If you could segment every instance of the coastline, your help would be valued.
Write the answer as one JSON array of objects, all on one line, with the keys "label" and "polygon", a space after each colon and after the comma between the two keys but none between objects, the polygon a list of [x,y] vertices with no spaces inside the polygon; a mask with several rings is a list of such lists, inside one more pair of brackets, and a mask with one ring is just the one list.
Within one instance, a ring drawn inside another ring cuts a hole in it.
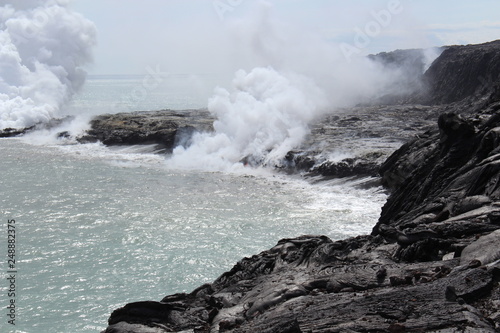
[{"label": "coastline", "polygon": [[[278,164],[266,166],[288,173],[299,173],[305,177],[334,178],[377,176],[380,171],[379,181],[392,192],[371,234],[335,241],[323,236],[307,235],[279,241],[273,248],[242,260],[212,283],[203,285],[192,292],[167,296],[160,301],[142,301],[128,304],[112,312],[106,332],[345,332],[383,331],[394,332],[494,332],[500,328],[500,260],[497,245],[500,241],[500,196],[497,186],[499,175],[500,84],[495,78],[500,74],[499,41],[477,46],[449,47],[424,75],[431,90],[402,98],[402,103],[363,105],[319,120],[311,126],[311,135],[302,147],[290,152]],[[179,111],[137,112],[95,117],[86,135],[74,139],[69,132],[58,132],[58,138],[89,142],[100,141],[108,145],[158,144],[158,153],[168,153],[177,145],[188,145],[192,133],[210,130],[211,119],[207,111],[191,111],[195,117]],[[347,146],[357,153],[353,156],[330,157],[327,150],[337,146],[347,133],[353,134]],[[2,130],[2,136],[20,135],[38,128],[56,128],[64,120],[58,120],[51,124],[42,124],[32,128]],[[369,147],[367,155],[360,148],[369,141],[378,143],[376,149]],[[478,74],[473,83],[463,78],[469,71]],[[451,96],[456,84],[462,93]],[[484,83],[485,72],[493,79]]]},{"label": "coastline", "polygon": [[[440,94],[424,97],[434,103],[434,125],[407,142],[386,160],[381,169],[382,181],[392,192],[371,235],[360,236],[334,242],[324,236],[305,236],[280,240],[276,246],[257,255],[242,260],[212,283],[204,285],[187,294],[176,294],[164,297],[161,301],[145,301],[128,304],[112,312],[106,333],[131,332],[249,332],[418,332],[494,332],[500,328],[500,255],[495,244],[500,243],[500,207],[497,203],[498,153],[497,127],[500,120],[500,85],[496,82],[474,88],[474,94],[445,104],[439,104]],[[430,84],[432,91],[442,91],[459,74],[452,66],[467,67],[466,47],[449,48],[454,52],[445,52],[430,73],[447,73]],[[490,44],[483,48],[475,46],[469,48],[471,57],[476,58],[490,51]],[[500,54],[495,47],[495,56]]]},{"label": "coastline", "polygon": [[500,295],[500,253],[495,245],[500,242],[500,207],[496,201],[496,179],[499,173],[496,149],[498,142],[496,129],[499,122],[500,94],[496,93],[482,112],[468,117],[448,113],[440,116],[437,127],[397,150],[383,167],[383,181],[392,184],[393,191],[382,211],[381,218],[371,234],[334,242],[324,236],[306,236],[280,240],[276,246],[257,255],[242,260],[212,283],[204,285],[190,293],[167,296],[159,302],[150,301],[131,303],[112,312],[106,332],[363,332],[371,331],[390,332],[438,332],[448,331],[494,332],[499,328],[500,304],[497,300]]}]

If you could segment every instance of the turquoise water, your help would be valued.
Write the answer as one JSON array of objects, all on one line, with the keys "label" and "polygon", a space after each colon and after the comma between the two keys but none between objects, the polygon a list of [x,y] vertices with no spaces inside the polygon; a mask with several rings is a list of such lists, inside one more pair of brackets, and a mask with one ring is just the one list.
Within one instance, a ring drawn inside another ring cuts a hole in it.
[{"label": "turquoise water", "polygon": [[[369,231],[376,220],[384,195],[376,190],[356,190],[346,185],[311,185],[303,181],[268,175],[259,176],[167,170],[158,157],[109,152],[109,158],[86,154],[70,147],[62,148],[26,144],[17,139],[0,139],[2,180],[0,205],[5,234],[7,219],[16,219],[18,267],[17,332],[96,332],[103,329],[112,310],[130,301],[157,300],[168,294],[192,290],[203,283],[212,281],[242,258],[272,247],[279,239],[304,234],[326,234],[333,238],[341,238]],[[10,327],[3,321],[1,332],[9,331]]]},{"label": "turquoise water", "polygon": [[[150,154],[136,147],[110,149],[98,144],[78,145],[65,145],[43,137],[47,133],[20,139],[0,139],[0,216],[2,223],[0,247],[4,252],[1,264],[2,276],[7,276],[7,220],[16,220],[16,326],[8,325],[7,314],[9,280],[4,278],[2,284],[0,332],[99,332],[106,327],[107,319],[113,310],[129,302],[144,300],[159,300],[168,294],[190,291],[202,284],[212,281],[243,257],[255,254],[274,246],[281,238],[310,234],[326,234],[334,240],[370,232],[378,217],[386,196],[380,188],[361,189],[354,182],[334,181],[312,184],[296,176],[279,175],[269,170],[242,170],[227,173],[178,170],[169,168],[164,156]],[[101,79],[92,81],[68,112],[94,112],[119,99],[125,86],[127,91],[140,81],[128,82],[116,78],[104,84]],[[153,108],[165,102],[165,108],[187,108],[189,104],[171,104],[159,94],[149,102]],[[95,95],[107,86],[108,94]],[[180,89],[172,95],[180,96],[184,87]],[[148,109],[145,104],[137,109]]]}]

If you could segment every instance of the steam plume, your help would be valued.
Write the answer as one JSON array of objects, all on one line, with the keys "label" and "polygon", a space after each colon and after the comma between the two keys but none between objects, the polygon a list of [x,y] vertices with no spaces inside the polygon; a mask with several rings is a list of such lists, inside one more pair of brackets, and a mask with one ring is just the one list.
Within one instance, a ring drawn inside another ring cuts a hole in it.
[{"label": "steam plume", "polygon": [[45,1],[30,1],[24,0],[12,2],[0,0],[0,129],[11,127],[17,128],[26,127],[41,122],[45,122],[58,115],[59,111],[82,86],[86,74],[82,67],[92,59],[91,48],[95,43],[96,31],[94,24],[80,15],[69,10],[66,1],[49,0]]},{"label": "steam plume", "polygon": [[189,148],[180,147],[174,150],[172,157],[167,161],[167,165],[183,168],[199,168],[211,170],[227,170],[248,163],[278,165],[288,151],[298,147],[309,132],[308,124],[318,116],[334,111],[338,108],[372,100],[384,94],[397,94],[402,85],[397,83],[405,72],[397,68],[388,68],[365,57],[354,58],[347,61],[339,46],[315,36],[276,21],[272,18],[270,5],[263,5],[255,19],[234,21],[230,28],[239,44],[239,50],[255,68],[237,71],[231,89],[218,88],[208,104],[209,111],[217,117],[214,127],[215,133],[197,135]]},{"label": "steam plume", "polygon": [[233,82],[234,89],[230,91],[220,88],[216,89],[214,96],[209,100],[208,108],[218,119],[214,124],[215,134],[201,134],[194,138],[194,144],[188,148],[178,147],[174,152],[174,159],[170,161],[179,167],[187,168],[200,165],[212,170],[225,170],[244,159],[250,163],[262,164],[273,163],[299,144],[308,133],[307,124],[314,117],[325,98],[323,94],[313,83],[302,77],[290,74],[285,76],[270,68],[256,68],[248,73],[242,70],[238,71]]}]

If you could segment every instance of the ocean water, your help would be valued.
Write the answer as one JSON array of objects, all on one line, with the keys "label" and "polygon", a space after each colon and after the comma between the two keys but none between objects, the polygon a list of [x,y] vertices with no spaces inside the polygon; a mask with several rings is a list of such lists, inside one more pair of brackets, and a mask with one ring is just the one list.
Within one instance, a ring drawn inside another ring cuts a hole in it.
[{"label": "ocean water", "polygon": [[146,71],[142,74],[134,75],[97,75],[89,76],[81,92],[75,96],[68,107],[64,110],[64,114],[74,115],[87,114],[94,115],[108,113],[140,111],[150,111],[166,109],[181,110],[206,108],[208,98],[212,96],[214,88],[218,86],[226,87],[232,78],[217,74],[162,74],[160,69],[150,68],[151,74]]},{"label": "ocean water", "polygon": [[[370,232],[378,217],[386,196],[382,189],[358,186],[360,181],[335,180],[316,182],[296,176],[283,175],[267,169],[218,172],[176,169],[165,163],[166,157],[149,153],[148,147],[108,148],[98,144],[62,144],[50,139],[43,140],[44,133],[29,138],[0,139],[0,166],[2,182],[0,188],[0,215],[3,221],[0,245],[3,250],[2,274],[7,272],[7,221],[14,219],[16,223],[16,326],[8,325],[6,318],[8,280],[3,278],[0,332],[99,332],[106,327],[107,319],[113,310],[129,302],[145,300],[159,300],[168,294],[190,291],[204,283],[210,282],[229,269],[241,258],[255,254],[274,246],[279,239],[307,234],[320,234],[339,239]],[[92,114],[135,110],[203,108],[216,79],[191,76],[173,76],[166,78],[154,89],[144,89],[144,77],[108,77],[90,77],[84,89],[65,110],[69,114]]]}]

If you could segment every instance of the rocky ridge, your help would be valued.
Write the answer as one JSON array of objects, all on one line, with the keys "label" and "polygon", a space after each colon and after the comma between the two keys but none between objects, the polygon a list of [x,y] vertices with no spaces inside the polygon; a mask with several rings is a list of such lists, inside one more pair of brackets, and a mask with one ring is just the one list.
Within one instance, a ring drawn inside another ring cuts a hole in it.
[{"label": "rocky ridge", "polygon": [[[478,46],[471,46],[473,56],[461,58],[468,50],[453,49],[441,55],[431,67],[441,65],[429,73],[448,73],[448,77],[434,74],[434,89],[454,90],[448,86],[463,81],[464,86],[456,87],[457,95],[453,96],[431,91],[424,97],[435,102],[427,110],[429,115],[406,121],[423,121],[421,131],[387,158],[380,169],[382,183],[392,190],[372,234],[334,241],[324,236],[307,235],[279,241],[275,247],[249,258],[244,258],[212,283],[201,286],[189,294],[177,294],[164,297],[161,301],[146,301],[127,304],[111,313],[106,333],[141,332],[369,332],[500,332],[500,179],[500,83],[482,84],[471,90],[466,87],[471,81],[461,79],[471,75],[468,66],[493,70],[492,63],[466,63],[483,59],[496,59],[496,55],[482,58]],[[306,168],[315,168],[300,151],[291,153],[288,159],[295,164],[302,158]],[[354,128],[363,123],[363,117],[339,117]],[[498,49],[496,42],[482,45],[486,54],[492,48]],[[388,110],[402,110],[403,106],[390,106]],[[447,100],[452,104],[439,104]]]}]

